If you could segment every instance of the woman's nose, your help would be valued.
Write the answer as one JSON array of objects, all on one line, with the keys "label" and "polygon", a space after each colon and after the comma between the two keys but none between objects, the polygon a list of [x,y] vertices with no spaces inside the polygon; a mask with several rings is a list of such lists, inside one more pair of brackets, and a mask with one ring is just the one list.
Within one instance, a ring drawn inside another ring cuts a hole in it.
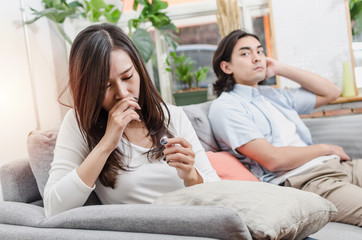
[{"label": "woman's nose", "polygon": [[122,99],[128,96],[129,92],[128,92],[127,88],[123,82],[117,84],[117,88],[116,92],[115,97],[117,100]]}]

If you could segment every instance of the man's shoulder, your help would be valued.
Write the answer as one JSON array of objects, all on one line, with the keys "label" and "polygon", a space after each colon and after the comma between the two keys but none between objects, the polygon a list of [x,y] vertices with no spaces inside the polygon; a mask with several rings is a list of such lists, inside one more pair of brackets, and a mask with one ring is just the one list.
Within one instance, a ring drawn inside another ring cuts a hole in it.
[{"label": "man's shoulder", "polygon": [[209,109],[209,116],[214,112],[218,112],[223,111],[228,108],[229,105],[235,104],[235,99],[233,99],[230,95],[230,94],[223,92],[219,97],[212,101],[212,102]]},{"label": "man's shoulder", "polygon": [[247,109],[247,101],[241,97],[236,96],[227,92],[223,92],[218,98],[214,100],[210,106],[208,116],[210,120],[213,119],[220,119],[229,118],[233,116],[233,114],[243,112]]},{"label": "man's shoulder", "polygon": [[229,104],[233,104],[239,102],[238,98],[229,92],[223,92],[220,96],[213,101],[210,107],[220,106],[224,106]]}]

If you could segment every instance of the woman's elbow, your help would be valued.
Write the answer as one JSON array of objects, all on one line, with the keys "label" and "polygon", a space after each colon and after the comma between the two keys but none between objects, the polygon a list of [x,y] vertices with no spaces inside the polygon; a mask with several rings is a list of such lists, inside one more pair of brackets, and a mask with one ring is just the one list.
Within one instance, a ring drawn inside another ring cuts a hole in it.
[{"label": "woman's elbow", "polygon": [[55,209],[52,209],[52,206],[54,206],[54,204],[51,204],[51,200],[49,196],[49,194],[45,194],[44,197],[43,201],[44,203],[44,207],[45,217],[50,217],[57,214],[52,211]]},{"label": "woman's elbow", "polygon": [[62,204],[62,201],[54,189],[47,189],[47,187],[45,192],[44,190],[44,197],[43,199],[45,216],[48,217],[50,217],[58,214],[68,209],[64,209],[64,204]]}]

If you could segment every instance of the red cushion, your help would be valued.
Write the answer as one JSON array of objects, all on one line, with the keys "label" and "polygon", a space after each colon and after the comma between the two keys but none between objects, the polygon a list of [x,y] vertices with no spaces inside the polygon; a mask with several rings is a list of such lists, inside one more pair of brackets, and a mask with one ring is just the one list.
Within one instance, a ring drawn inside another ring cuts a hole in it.
[{"label": "red cushion", "polygon": [[219,176],[222,180],[232,180],[253,181],[259,181],[259,179],[250,172],[238,159],[229,153],[225,152],[214,152],[208,151],[206,153],[213,167],[216,171]]}]

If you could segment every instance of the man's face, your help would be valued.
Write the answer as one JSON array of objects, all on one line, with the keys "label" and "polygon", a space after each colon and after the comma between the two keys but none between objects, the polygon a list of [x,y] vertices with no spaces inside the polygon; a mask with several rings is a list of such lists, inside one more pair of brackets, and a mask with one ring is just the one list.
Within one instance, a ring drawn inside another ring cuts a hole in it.
[{"label": "man's face", "polygon": [[266,59],[263,48],[260,43],[257,39],[251,36],[247,36],[239,39],[234,47],[232,52],[231,61],[227,62],[223,61],[221,64],[223,71],[228,74],[232,74],[234,78],[236,83],[251,86],[256,87],[259,82],[265,79],[266,73]]}]

